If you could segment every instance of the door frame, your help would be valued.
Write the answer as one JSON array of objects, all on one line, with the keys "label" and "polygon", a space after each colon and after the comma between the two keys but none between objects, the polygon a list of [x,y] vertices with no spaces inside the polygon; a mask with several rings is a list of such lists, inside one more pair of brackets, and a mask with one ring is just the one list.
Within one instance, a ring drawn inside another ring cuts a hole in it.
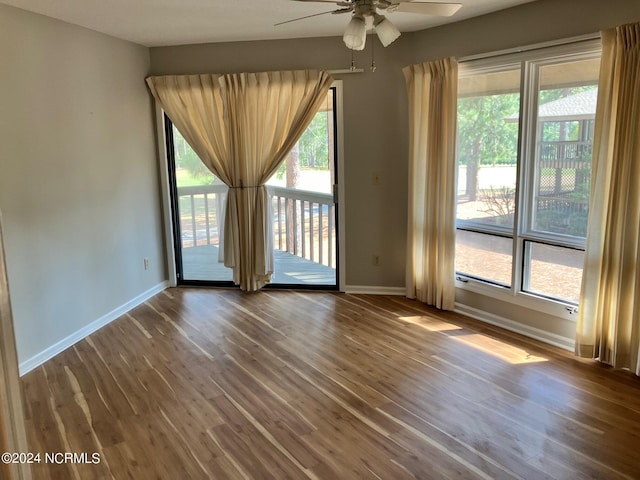
[{"label": "door frame", "polygon": [[[177,265],[178,249],[175,225],[177,212],[173,205],[172,192],[172,180],[170,174],[170,159],[167,144],[165,113],[158,101],[155,100],[155,109],[156,130],[163,213],[163,221],[165,240],[165,256],[169,286],[174,287],[179,286],[178,279]],[[344,149],[343,84],[342,80],[335,80],[330,88],[335,88],[335,120],[334,133],[336,137],[335,148],[335,179],[337,187],[334,192],[337,216],[337,272],[337,291],[344,292],[346,275],[345,270],[345,234]],[[183,281],[179,285],[190,284]],[[297,289],[305,286],[296,285]]]},{"label": "door frame", "polygon": [[[12,312],[11,307],[9,286],[3,242],[2,223],[2,216],[0,211],[0,384],[0,452],[7,454],[12,453],[16,454],[29,452],[25,424],[23,404],[22,385],[19,378],[19,369]],[[9,480],[30,480],[33,476],[28,462],[9,462],[3,461],[0,465],[0,476]]]}]

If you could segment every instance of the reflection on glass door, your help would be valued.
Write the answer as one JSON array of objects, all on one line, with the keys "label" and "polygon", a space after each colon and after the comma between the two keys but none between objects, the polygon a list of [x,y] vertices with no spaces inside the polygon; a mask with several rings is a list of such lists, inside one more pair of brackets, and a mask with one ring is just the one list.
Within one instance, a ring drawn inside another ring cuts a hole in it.
[{"label": "reflection on glass door", "polygon": [[[272,205],[275,254],[275,269],[271,285],[313,288],[337,288],[338,251],[337,246],[337,209],[332,192],[336,183],[336,160],[335,89],[331,88],[323,106],[274,176],[267,182]],[[223,234],[223,222],[227,191],[226,185],[208,170],[171,122],[166,118],[166,132],[172,187],[172,195],[177,274],[179,284],[206,284],[231,285],[233,272],[224,266],[220,245]]]}]

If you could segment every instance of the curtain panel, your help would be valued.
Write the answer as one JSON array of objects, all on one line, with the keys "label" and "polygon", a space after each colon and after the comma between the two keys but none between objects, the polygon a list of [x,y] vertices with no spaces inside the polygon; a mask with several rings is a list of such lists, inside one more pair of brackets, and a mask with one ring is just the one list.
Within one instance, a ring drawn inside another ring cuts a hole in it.
[{"label": "curtain panel", "polygon": [[331,77],[324,72],[310,70],[231,74],[219,75],[192,75],[148,77],[147,83],[151,91],[175,126],[206,166],[229,187],[225,212],[223,240],[224,265],[233,270],[233,281],[245,291],[255,291],[271,281],[273,270],[273,234],[268,192],[265,183],[272,176],[308,126],[321,105],[332,82]]},{"label": "curtain panel", "polygon": [[576,354],[583,357],[594,358],[618,368],[626,368],[640,375],[640,236],[640,23],[622,26],[602,32],[603,47],[595,127],[591,200],[581,297],[576,336]]},{"label": "curtain panel", "polygon": [[407,296],[444,310],[453,310],[455,306],[454,260],[455,250],[455,202],[456,198],[455,177],[456,158],[455,153],[457,102],[457,62],[452,57],[426,63],[408,66],[403,69],[407,86],[409,102],[410,126],[408,223],[408,237],[406,271]]}]

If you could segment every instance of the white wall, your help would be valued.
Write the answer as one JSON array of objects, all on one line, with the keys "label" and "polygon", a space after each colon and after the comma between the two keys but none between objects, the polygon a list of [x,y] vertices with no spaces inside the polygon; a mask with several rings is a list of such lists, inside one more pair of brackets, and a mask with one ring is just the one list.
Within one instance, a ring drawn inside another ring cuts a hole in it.
[{"label": "white wall", "polygon": [[[158,289],[165,279],[158,172],[151,101],[144,82],[149,66],[149,49],[77,27],[0,4],[0,198],[0,207],[4,220],[5,243],[19,359],[23,368],[64,346],[70,338],[104,321],[121,307]],[[150,269],[145,271],[143,261],[146,256],[150,261]]]}]

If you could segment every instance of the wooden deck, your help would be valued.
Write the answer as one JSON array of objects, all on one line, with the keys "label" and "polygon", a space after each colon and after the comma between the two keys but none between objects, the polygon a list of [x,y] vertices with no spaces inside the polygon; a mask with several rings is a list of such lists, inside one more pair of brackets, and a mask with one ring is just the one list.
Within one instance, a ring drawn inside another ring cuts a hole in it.
[{"label": "wooden deck", "polygon": [[264,291],[250,294],[226,289],[175,288],[164,291],[23,377],[29,452],[86,452],[89,462],[32,464],[36,480],[126,480],[370,479],[401,480],[429,479],[510,480],[594,479],[619,480],[640,478],[639,436],[640,426],[640,380],[627,372],[614,371],[555,348],[452,313],[441,312],[402,297],[350,295],[324,292]]},{"label": "wooden deck", "polygon": [[[281,251],[275,250],[275,272],[272,278],[272,284],[303,285],[335,286],[337,282],[335,269]],[[186,248],[182,250],[184,280],[217,281],[232,281],[232,271],[218,261],[218,247],[213,245]]]}]

